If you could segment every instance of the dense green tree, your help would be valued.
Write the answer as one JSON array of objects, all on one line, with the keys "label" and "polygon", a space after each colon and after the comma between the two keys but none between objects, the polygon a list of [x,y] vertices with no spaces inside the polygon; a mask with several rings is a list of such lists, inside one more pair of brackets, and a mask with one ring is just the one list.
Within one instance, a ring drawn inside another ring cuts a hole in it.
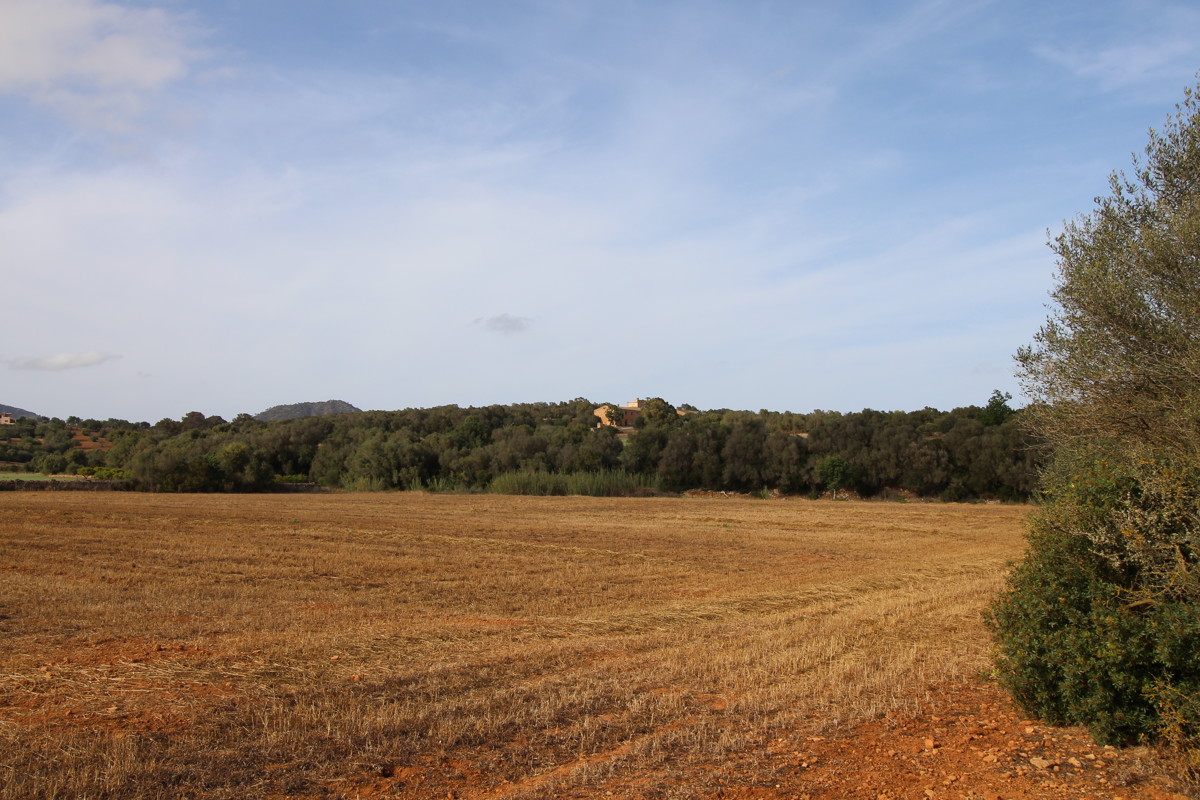
[{"label": "dense green tree", "polygon": [[236,415],[230,424],[234,430],[243,431],[252,430],[261,428],[264,424],[248,413],[243,412]]},{"label": "dense green tree", "polygon": [[455,426],[454,439],[457,446],[465,448],[471,448],[483,446],[491,440],[492,429],[479,414],[472,413]]},{"label": "dense green tree", "polygon": [[673,433],[678,433],[667,426],[648,425],[627,440],[622,455],[622,465],[629,472],[649,475],[657,469],[662,453]]},{"label": "dense green tree", "polygon": [[33,458],[28,467],[31,471],[48,475],[55,475],[63,473],[67,470],[68,462],[65,456],[55,453],[44,453]]},{"label": "dense green tree", "polygon": [[853,488],[859,478],[857,469],[842,457],[837,455],[829,455],[818,462],[814,470],[815,477],[821,486],[826,490],[834,494],[844,488]]},{"label": "dense green tree", "polygon": [[623,447],[616,430],[611,427],[605,426],[598,428],[589,428],[580,435],[569,460],[563,466],[563,470],[569,472],[592,472],[614,470],[619,464]]},{"label": "dense green tree", "polygon": [[679,422],[680,418],[675,407],[658,397],[654,397],[643,400],[641,413],[635,421],[635,426],[640,427],[655,425],[673,425]]},{"label": "dense green tree", "polygon": [[66,464],[66,470],[70,472],[75,472],[79,466],[88,466],[88,458],[87,453],[80,448],[74,447],[67,451],[64,457]]},{"label": "dense green tree", "polygon": [[243,441],[233,440],[223,445],[214,451],[213,458],[221,473],[224,489],[240,491],[265,489],[273,481],[274,473],[270,465],[257,448]]},{"label": "dense green tree", "polygon": [[43,452],[61,454],[74,447],[71,433],[63,426],[42,426],[41,433],[41,448]]},{"label": "dense green tree", "polygon": [[802,492],[805,488],[805,468],[808,458],[808,453],[802,437],[776,429],[766,436],[763,447],[762,475],[765,484],[786,494],[794,494]]},{"label": "dense green tree", "polygon": [[697,445],[697,440],[690,430],[684,430],[669,437],[663,446],[659,456],[656,472],[661,487],[667,491],[681,491],[695,487],[700,483],[694,467]]},{"label": "dense green tree", "polygon": [[764,451],[767,438],[765,426],[760,418],[752,418],[737,423],[729,433],[721,452],[724,465],[722,480],[724,486],[737,491],[753,491],[763,487]]},{"label": "dense green tree", "polygon": [[722,488],[723,468],[722,454],[729,429],[717,423],[698,421],[689,421],[688,429],[696,442],[692,463],[692,471],[698,488],[711,489]]},{"label": "dense green tree", "polygon": [[993,426],[1000,425],[1009,420],[1015,412],[1007,403],[1012,399],[1011,394],[996,389],[992,394],[988,402],[979,415],[979,419],[984,425]]}]

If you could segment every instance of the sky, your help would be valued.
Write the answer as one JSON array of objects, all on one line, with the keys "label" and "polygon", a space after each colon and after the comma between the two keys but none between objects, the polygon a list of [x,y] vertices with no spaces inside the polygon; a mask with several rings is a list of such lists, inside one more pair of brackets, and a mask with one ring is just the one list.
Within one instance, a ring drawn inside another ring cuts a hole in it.
[{"label": "sky", "polygon": [[205,0],[0,0],[0,402],[50,416],[154,421],[195,410],[228,418],[279,404],[338,398],[367,410],[586,399],[610,403],[655,396],[705,409],[896,410],[983,405],[995,388],[1021,398],[1012,357],[1045,320],[1056,267],[1047,237],[1084,212],[1165,121],[1200,70],[1200,8],[1189,2],[905,0],[890,2],[643,0]]}]

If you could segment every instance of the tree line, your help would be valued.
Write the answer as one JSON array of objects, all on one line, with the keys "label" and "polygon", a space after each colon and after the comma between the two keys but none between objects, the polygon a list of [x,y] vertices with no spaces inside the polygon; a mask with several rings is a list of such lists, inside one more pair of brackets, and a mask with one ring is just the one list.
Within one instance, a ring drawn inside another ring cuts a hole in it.
[{"label": "tree line", "polygon": [[[285,481],[356,490],[433,490],[616,494],[702,490],[813,495],[848,490],[863,496],[915,496],[956,500],[996,499],[1018,501],[1030,497],[1039,451],[1018,423],[1022,412],[1008,407],[1009,396],[996,392],[986,405],[943,411],[930,408],[912,412],[791,412],[712,410],[681,415],[660,397],[650,400],[633,433],[597,425],[594,403],[582,398],[564,402],[366,412],[264,422],[243,413],[230,421],[196,412],[150,425],[119,420],[20,420],[0,443],[0,461],[19,462],[31,471],[89,473],[126,480],[132,488],[151,491],[257,491]],[[83,452],[78,437],[102,440],[104,447]]]}]

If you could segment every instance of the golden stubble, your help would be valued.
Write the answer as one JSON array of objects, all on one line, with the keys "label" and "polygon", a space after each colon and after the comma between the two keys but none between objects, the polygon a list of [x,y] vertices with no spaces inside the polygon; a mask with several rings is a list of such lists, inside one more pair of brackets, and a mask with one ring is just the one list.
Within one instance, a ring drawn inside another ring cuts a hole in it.
[{"label": "golden stubble", "polygon": [[724,759],[773,737],[818,735],[859,720],[913,708],[936,684],[971,676],[986,668],[988,644],[979,617],[1022,544],[1023,507],[702,498],[612,499],[396,494],[203,496],[31,492],[0,494],[0,797],[422,797],[455,792],[462,798],[540,797],[633,786],[648,797],[666,786],[721,781]]}]

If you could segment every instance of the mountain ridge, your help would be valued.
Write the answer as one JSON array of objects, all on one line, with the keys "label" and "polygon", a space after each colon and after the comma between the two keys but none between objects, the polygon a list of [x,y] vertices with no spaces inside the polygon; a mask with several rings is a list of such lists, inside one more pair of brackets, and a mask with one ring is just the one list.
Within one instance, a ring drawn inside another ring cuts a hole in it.
[{"label": "mountain ridge", "polygon": [[326,401],[306,402],[273,406],[253,416],[257,420],[266,422],[317,416],[362,412],[362,410],[342,400],[331,399]]}]

